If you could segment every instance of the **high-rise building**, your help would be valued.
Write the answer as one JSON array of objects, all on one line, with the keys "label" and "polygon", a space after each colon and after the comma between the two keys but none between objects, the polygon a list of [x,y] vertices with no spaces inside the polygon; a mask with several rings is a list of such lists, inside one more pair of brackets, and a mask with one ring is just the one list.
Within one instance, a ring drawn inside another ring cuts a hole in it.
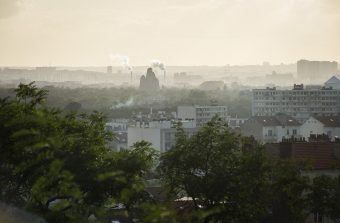
[{"label": "high-rise building", "polygon": [[329,115],[335,115],[340,114],[340,90],[325,87],[306,89],[302,85],[294,85],[293,90],[278,90],[275,88],[257,89],[253,89],[252,104],[252,116],[271,116],[279,113],[283,113],[291,116],[301,121],[308,119],[312,115],[318,115],[322,116]]},{"label": "high-rise building", "polygon": [[297,63],[297,72],[298,78],[299,78],[305,81],[314,82],[324,81],[324,80],[329,78],[330,76],[335,75],[338,71],[338,63],[334,61],[317,61],[299,60]]}]

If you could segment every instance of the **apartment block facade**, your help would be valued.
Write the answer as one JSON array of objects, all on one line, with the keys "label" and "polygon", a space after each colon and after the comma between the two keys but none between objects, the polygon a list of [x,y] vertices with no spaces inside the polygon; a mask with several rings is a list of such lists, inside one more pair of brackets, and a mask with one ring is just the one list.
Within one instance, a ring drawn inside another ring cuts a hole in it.
[{"label": "apartment block facade", "polygon": [[197,126],[198,127],[202,127],[201,126],[209,121],[216,115],[217,115],[223,120],[227,122],[228,116],[227,111],[227,107],[225,106],[217,106],[219,105],[213,106],[200,106],[196,105],[194,106],[178,106],[177,110],[177,114],[179,119],[186,120],[190,119],[195,121]]},{"label": "apartment block facade", "polygon": [[294,85],[293,90],[278,90],[275,88],[257,89],[253,89],[252,102],[252,116],[272,116],[278,113],[283,113],[291,116],[302,122],[309,118],[311,116],[323,116],[336,115],[340,114],[340,90],[325,87],[306,89],[302,85]]}]

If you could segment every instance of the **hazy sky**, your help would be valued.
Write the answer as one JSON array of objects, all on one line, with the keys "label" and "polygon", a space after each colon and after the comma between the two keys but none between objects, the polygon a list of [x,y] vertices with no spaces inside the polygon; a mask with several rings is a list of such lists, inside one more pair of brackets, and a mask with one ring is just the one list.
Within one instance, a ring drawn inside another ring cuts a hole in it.
[{"label": "hazy sky", "polygon": [[259,64],[266,60],[272,63],[290,63],[302,58],[317,60],[336,60],[340,62],[340,0],[0,0],[0,66],[9,66],[20,65],[27,66],[50,65],[109,65],[111,55],[119,54],[129,56],[132,65],[148,65],[153,58],[163,61],[168,65],[196,65]]}]

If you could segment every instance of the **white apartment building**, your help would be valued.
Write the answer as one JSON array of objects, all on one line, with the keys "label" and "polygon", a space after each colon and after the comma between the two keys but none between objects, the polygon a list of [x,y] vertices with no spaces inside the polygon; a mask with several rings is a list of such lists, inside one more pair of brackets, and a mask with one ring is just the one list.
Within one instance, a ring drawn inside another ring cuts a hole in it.
[{"label": "white apartment building", "polygon": [[223,120],[227,122],[228,117],[227,114],[227,107],[225,106],[202,106],[196,105],[194,106],[178,106],[177,109],[177,117],[178,119],[187,120],[194,120],[196,123],[197,127],[201,127],[201,126],[209,121],[216,115],[217,115]]},{"label": "white apartment building", "polygon": [[[175,145],[176,141],[176,129],[174,124],[170,121],[152,121],[147,124],[141,123],[137,123],[137,126],[128,126],[128,147],[131,147],[135,143],[143,140],[151,143],[153,148],[157,149],[158,151],[163,152],[167,151]],[[197,129],[194,121],[183,121],[182,126],[185,132],[189,137],[195,133]]]},{"label": "white apartment building", "polygon": [[323,87],[316,89],[304,89],[303,84],[294,86],[293,90],[278,90],[275,88],[257,89],[253,89],[252,102],[252,116],[272,116],[278,113],[284,113],[297,119],[301,122],[306,121],[311,115],[320,116],[338,115],[340,112],[340,90]]}]

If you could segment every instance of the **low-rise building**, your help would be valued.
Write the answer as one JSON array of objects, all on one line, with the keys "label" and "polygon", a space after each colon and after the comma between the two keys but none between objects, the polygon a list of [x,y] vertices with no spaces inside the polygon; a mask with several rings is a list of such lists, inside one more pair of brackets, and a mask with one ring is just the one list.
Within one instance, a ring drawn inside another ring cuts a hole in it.
[{"label": "low-rise building", "polygon": [[278,114],[274,116],[254,116],[249,119],[242,124],[240,128],[241,134],[245,136],[253,136],[257,140],[263,143],[277,142],[281,142],[283,138],[284,139],[293,137],[296,138],[301,137],[300,128],[301,124],[294,118],[290,116],[283,114]]},{"label": "low-rise building", "polygon": [[308,138],[312,135],[322,134],[327,135],[334,142],[336,138],[340,138],[340,116],[312,116],[304,122],[301,126],[301,135],[307,139]]},{"label": "low-rise building", "polygon": [[340,149],[340,143],[333,143],[327,140],[310,142],[300,141],[287,140],[280,143],[270,143],[265,145],[266,150],[273,158],[288,159],[293,158],[293,159],[302,161],[306,161],[310,163],[313,169],[318,170],[332,169],[336,165],[340,165],[340,155],[339,157]]},{"label": "low-rise building", "polygon": [[177,118],[183,120],[194,120],[196,123],[197,127],[200,127],[211,120],[215,115],[218,115],[223,121],[227,122],[228,118],[227,107],[225,106],[214,105],[208,106],[202,106],[197,105],[193,106],[178,106],[177,109]]},{"label": "low-rise building", "polygon": [[232,129],[238,128],[248,120],[248,118],[244,118],[232,117],[228,117],[227,120],[228,127],[230,127]]},{"label": "low-rise building", "polygon": [[107,131],[112,132],[114,137],[113,136],[113,140],[109,143],[110,148],[116,151],[119,151],[127,149],[127,131],[129,120],[125,119],[115,119],[117,120],[113,120],[110,122],[106,123],[105,127]]},{"label": "low-rise building", "polygon": [[[176,124],[178,122],[164,121],[154,121],[147,123],[137,123],[136,126],[128,126],[128,147],[131,147],[135,143],[143,140],[151,143],[153,148],[157,149],[158,151],[163,152],[170,150],[176,143],[176,131],[177,133]],[[182,126],[185,132],[189,137],[195,133],[197,129],[195,122],[191,121],[182,121]]]}]

